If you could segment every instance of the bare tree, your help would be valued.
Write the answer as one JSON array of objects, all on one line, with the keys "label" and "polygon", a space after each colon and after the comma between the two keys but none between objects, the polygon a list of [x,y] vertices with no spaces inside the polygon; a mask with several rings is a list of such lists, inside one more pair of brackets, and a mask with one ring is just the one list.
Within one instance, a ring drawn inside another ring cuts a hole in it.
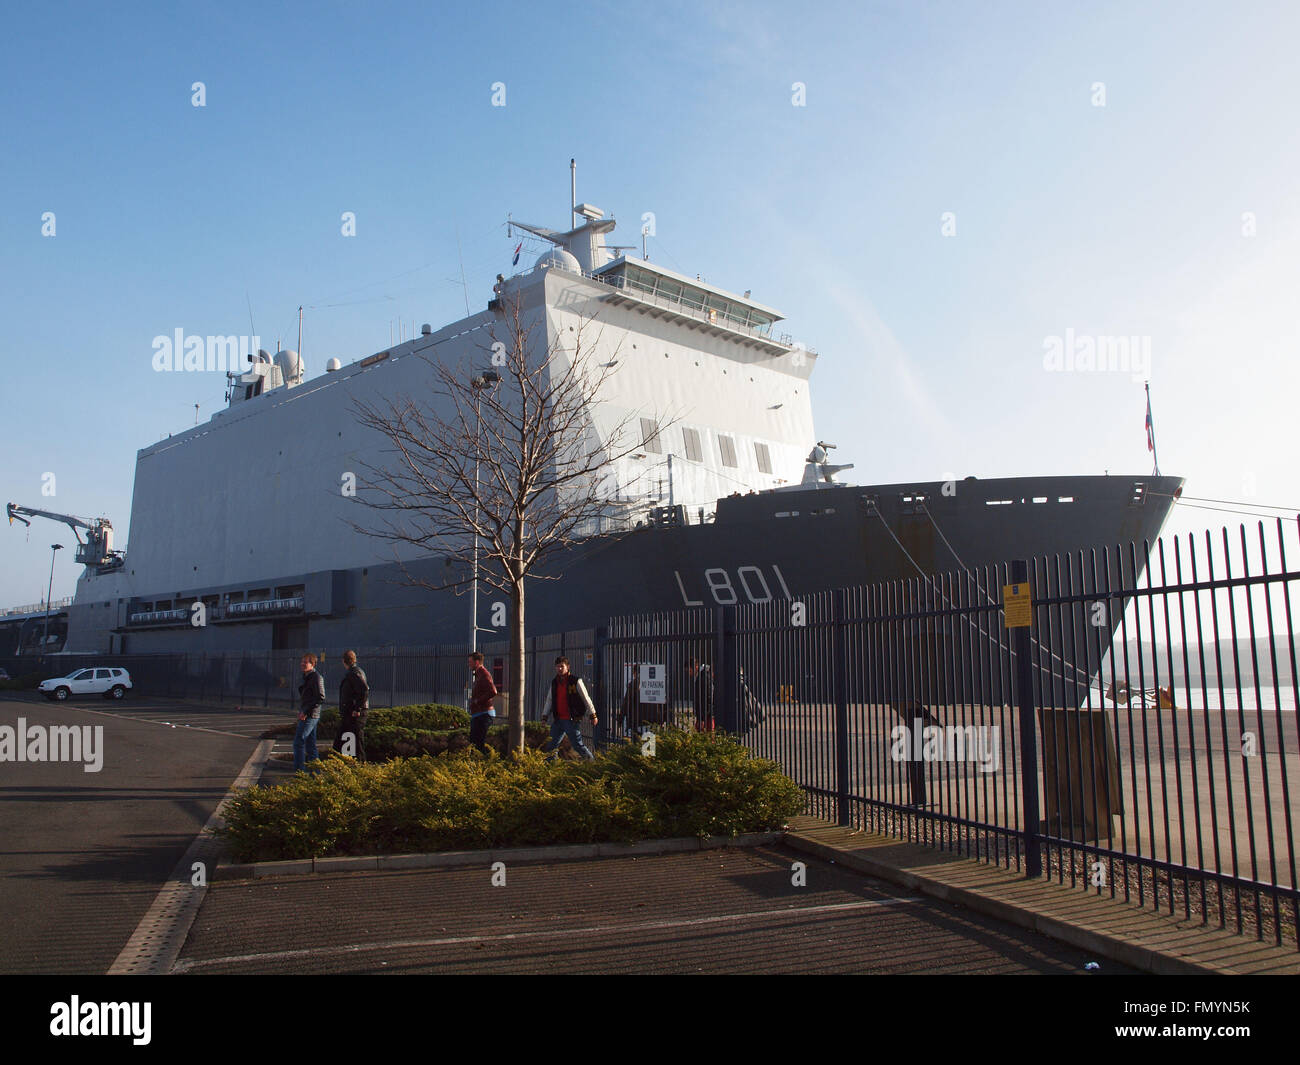
[{"label": "bare tree", "polygon": [[510,597],[508,705],[510,748],[522,752],[524,739],[526,584],[553,555],[604,527],[619,505],[607,489],[614,464],[643,447],[640,436],[629,433],[631,413],[600,438],[593,423],[592,412],[617,361],[617,350],[595,358],[601,337],[598,323],[589,316],[566,338],[543,343],[530,334],[546,326],[525,326],[518,298],[501,298],[501,318],[489,333],[493,342],[480,361],[491,366],[478,374],[429,358],[434,380],[430,399],[422,402],[409,397],[355,406],[358,419],[388,440],[387,462],[363,465],[357,499],[382,515],[382,528],[352,527],[395,544],[408,544],[458,563],[443,584],[418,577],[402,566],[407,583],[435,590],[462,589],[470,582],[464,573],[474,567],[482,581]]}]

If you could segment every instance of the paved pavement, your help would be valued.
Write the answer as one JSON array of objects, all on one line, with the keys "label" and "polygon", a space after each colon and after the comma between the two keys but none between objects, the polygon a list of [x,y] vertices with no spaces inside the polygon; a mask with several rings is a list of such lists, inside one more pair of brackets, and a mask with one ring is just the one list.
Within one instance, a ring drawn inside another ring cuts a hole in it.
[{"label": "paved pavement", "polygon": [[[971,974],[1080,973],[1095,956],[910,892],[898,892],[881,882],[777,845],[638,857],[543,863],[506,863],[504,886],[494,887],[489,862],[478,868],[328,874],[217,882],[210,889],[174,971],[189,973],[960,973]],[[792,865],[803,862],[806,887],[794,887]],[[1131,973],[1126,967],[1102,961],[1104,971]]]}]

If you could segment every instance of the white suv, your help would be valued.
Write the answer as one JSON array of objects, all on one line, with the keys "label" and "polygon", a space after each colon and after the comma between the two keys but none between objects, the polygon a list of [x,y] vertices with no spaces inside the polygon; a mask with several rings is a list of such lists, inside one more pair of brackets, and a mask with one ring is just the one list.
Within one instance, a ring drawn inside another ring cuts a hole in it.
[{"label": "white suv", "polygon": [[74,695],[99,694],[119,701],[133,685],[126,669],[97,667],[78,670],[68,676],[42,681],[38,690],[49,699],[63,701]]}]

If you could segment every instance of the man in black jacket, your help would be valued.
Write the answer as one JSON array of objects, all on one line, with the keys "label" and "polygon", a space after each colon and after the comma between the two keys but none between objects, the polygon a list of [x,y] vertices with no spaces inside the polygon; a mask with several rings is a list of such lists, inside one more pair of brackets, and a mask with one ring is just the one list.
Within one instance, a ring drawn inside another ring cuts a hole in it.
[{"label": "man in black jacket", "polygon": [[[368,711],[368,683],[365,673],[356,664],[356,653],[348,649],[341,658],[346,669],[340,684],[339,695],[340,727],[333,746],[335,750],[348,754],[360,761],[366,761],[363,741],[363,729]],[[349,734],[353,737],[350,747],[346,738]]]},{"label": "man in black jacket", "polygon": [[714,681],[712,672],[708,665],[700,663],[695,657],[687,660],[687,672],[691,679],[692,699],[696,731],[712,732],[715,728],[714,711]]},{"label": "man in black jacket", "polygon": [[295,771],[303,770],[306,761],[317,760],[316,730],[319,720],[321,708],[326,700],[323,678],[315,669],[315,656],[309,653],[301,659],[303,681],[299,688],[300,698],[300,709],[293,744]]}]

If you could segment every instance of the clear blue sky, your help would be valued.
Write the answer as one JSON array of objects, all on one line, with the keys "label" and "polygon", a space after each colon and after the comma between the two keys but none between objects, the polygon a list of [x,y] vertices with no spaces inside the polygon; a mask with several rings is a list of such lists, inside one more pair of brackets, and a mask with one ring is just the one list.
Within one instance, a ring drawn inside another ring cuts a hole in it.
[{"label": "clear blue sky", "polygon": [[[562,228],[567,222],[569,157],[578,157],[579,195],[623,220],[617,236],[633,244],[642,212],[656,213],[650,258],[781,308],[792,333],[821,353],[812,384],[818,430],[862,483],[955,476],[1148,472],[1142,382],[1131,374],[1044,370],[1048,336],[1148,336],[1161,470],[1186,476],[1193,495],[1300,506],[1294,447],[1300,266],[1299,8],[1292,3],[372,4],[349,4],[47,5],[7,11],[0,46],[0,286],[4,499],[85,516],[107,515],[127,541],[135,451],[222,405],[221,376],[153,372],[155,335],[250,333],[250,314],[268,349],[279,335],[296,344],[297,305],[307,305],[304,353],[312,375],[334,354],[348,361],[386,346],[393,320],[439,325],[465,314],[461,257],[475,308],[510,261],[505,215]],[[62,525],[0,528],[0,607],[43,598],[52,541],[72,542]],[[71,594],[78,570],[66,552],[55,573],[55,596]],[[1172,527],[1190,530],[1232,518],[1187,510]],[[356,212],[357,237],[340,236],[342,212]],[[57,496],[40,495],[44,472],[57,474]],[[206,107],[191,106],[193,82],[206,83]],[[493,82],[506,83],[506,107],[491,106]],[[41,236],[43,212],[55,212],[56,236]],[[792,105],[792,83],[806,85],[806,107]]]}]

